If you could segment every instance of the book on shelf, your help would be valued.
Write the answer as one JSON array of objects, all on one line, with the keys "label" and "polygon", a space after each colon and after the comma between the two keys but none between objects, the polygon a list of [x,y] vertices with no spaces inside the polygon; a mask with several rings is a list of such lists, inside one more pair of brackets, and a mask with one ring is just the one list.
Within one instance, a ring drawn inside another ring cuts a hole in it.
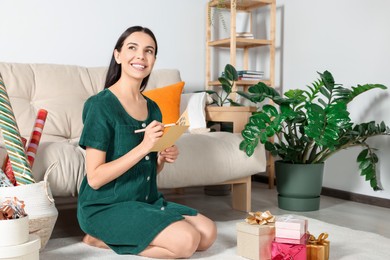
[{"label": "book on shelf", "polygon": [[239,77],[243,77],[256,78],[263,78],[264,74],[255,74],[241,73],[243,74],[238,74]]},{"label": "book on shelf", "polygon": [[255,77],[248,77],[240,76],[239,75],[238,80],[250,80],[254,81],[263,79],[263,76]]},{"label": "book on shelf", "polygon": [[[247,70],[238,70],[237,73],[239,77],[243,77],[258,78],[263,78],[264,74],[264,72],[263,71]],[[224,76],[224,72],[221,73],[222,77]]]},{"label": "book on shelf", "polygon": [[263,71],[251,70],[239,70],[237,71],[238,75],[248,74],[257,75],[264,75],[264,72]]},{"label": "book on shelf", "polygon": [[255,39],[254,38],[254,37],[253,33],[245,32],[238,32],[237,34],[236,32],[236,37],[239,38]]}]

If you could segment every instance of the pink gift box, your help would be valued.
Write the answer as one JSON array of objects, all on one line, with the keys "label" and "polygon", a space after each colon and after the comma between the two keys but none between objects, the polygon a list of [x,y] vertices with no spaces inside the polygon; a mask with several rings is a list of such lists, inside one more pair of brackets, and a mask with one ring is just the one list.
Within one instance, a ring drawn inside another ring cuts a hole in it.
[{"label": "pink gift box", "polygon": [[306,247],[306,245],[302,244],[295,244],[279,243],[273,240],[272,244],[271,259],[274,260],[306,260],[307,256]]},{"label": "pink gift box", "polygon": [[307,243],[308,234],[307,236],[306,234],[302,236],[301,239],[295,239],[285,238],[275,237],[275,240],[273,241],[280,243],[295,244],[299,244],[306,245]]},{"label": "pink gift box", "polygon": [[296,239],[301,239],[303,235],[307,232],[307,220],[297,217],[290,215],[285,215],[287,216],[282,216],[277,218],[275,224],[275,237],[279,238]]},{"label": "pink gift box", "polygon": [[254,260],[267,260],[271,259],[271,245],[275,237],[275,230],[274,223],[269,223],[266,225],[251,225],[245,222],[236,223],[237,235],[237,254],[246,258]]}]

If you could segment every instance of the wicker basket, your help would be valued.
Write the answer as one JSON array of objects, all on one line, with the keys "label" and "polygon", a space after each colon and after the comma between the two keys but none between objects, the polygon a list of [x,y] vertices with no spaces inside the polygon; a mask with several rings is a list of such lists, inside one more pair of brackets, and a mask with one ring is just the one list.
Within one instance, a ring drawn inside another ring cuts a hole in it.
[{"label": "wicker basket", "polygon": [[30,219],[29,224],[29,233],[31,234],[35,234],[39,236],[41,240],[41,251],[43,250],[51,236],[53,230],[57,219],[58,213],[55,215],[44,217],[42,217],[34,219]]},{"label": "wicker basket", "polygon": [[29,217],[29,233],[38,235],[41,240],[41,246],[40,250],[43,250],[49,240],[58,216],[58,211],[55,206],[55,205],[47,178],[51,170],[57,165],[51,165],[54,167],[49,167],[44,177],[43,181],[37,183],[17,186],[13,187],[0,187],[0,193],[2,198],[9,197],[16,197],[20,200],[24,201],[25,205],[25,210]]}]

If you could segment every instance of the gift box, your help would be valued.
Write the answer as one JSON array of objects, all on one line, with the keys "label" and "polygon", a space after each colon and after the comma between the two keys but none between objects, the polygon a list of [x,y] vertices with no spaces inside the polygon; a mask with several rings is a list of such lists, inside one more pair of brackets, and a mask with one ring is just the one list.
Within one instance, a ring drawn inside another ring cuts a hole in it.
[{"label": "gift box", "polygon": [[308,224],[306,219],[305,219],[290,215],[285,215],[287,216],[281,216],[276,219],[275,224],[275,237],[279,238],[296,239],[301,239],[304,234],[306,234],[307,230],[307,226]]},{"label": "gift box", "polygon": [[0,247],[0,260],[39,260],[39,250],[41,246],[41,244],[40,237],[36,235],[32,234],[30,234],[26,242],[22,244],[10,246]]},{"label": "gift box", "polygon": [[236,224],[237,234],[237,254],[246,258],[256,260],[262,260],[271,259],[271,244],[274,239],[275,235],[275,230],[274,223],[269,223],[265,225],[251,225],[245,222],[240,222]]},{"label": "gift box", "polygon": [[307,256],[306,250],[306,244],[295,244],[281,243],[274,241],[273,240],[271,250],[271,254],[272,260],[306,260]]},{"label": "gift box", "polygon": [[26,216],[18,219],[0,220],[0,247],[10,246],[22,244],[28,241],[29,235],[29,220],[28,216]]},{"label": "gift box", "polygon": [[330,245],[330,241],[329,241],[325,239],[329,236],[328,235],[327,233],[321,233],[317,239],[312,235],[309,236],[306,247],[307,255],[307,260],[329,260]]},{"label": "gift box", "polygon": [[299,239],[295,239],[285,238],[275,237],[274,241],[279,243],[296,244],[305,244],[307,243],[308,235],[306,234],[304,235]]}]

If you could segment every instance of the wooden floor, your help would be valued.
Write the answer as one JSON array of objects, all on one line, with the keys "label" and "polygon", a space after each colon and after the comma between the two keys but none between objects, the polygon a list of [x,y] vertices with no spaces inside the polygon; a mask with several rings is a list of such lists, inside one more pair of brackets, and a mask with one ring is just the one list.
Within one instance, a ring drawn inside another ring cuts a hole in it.
[{"label": "wooden floor", "polygon": [[[282,210],[277,207],[277,193],[275,189],[269,190],[266,184],[258,182],[252,182],[252,211],[261,211],[270,210],[272,214],[276,215],[287,214],[298,214],[324,221],[330,223],[358,230],[373,232],[384,236],[390,238],[390,209],[335,198],[326,196],[321,196],[321,203],[320,210],[311,212],[294,212]],[[184,194],[178,195],[171,190],[162,190],[167,200],[187,205],[196,208],[203,214],[216,221],[223,221],[245,219],[247,213],[231,209],[231,195],[215,196],[205,195],[203,186],[195,188],[186,188]],[[59,216],[51,238],[67,237],[72,236],[82,236],[83,234],[78,225],[74,200],[68,204],[58,198],[57,208],[59,209]]]}]

